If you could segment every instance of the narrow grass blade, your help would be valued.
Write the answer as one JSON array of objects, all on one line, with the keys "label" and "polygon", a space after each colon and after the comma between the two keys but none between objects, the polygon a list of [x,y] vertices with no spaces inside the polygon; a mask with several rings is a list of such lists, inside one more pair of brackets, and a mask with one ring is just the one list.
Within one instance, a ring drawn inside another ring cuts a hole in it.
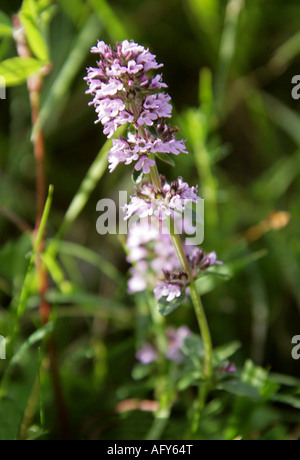
[{"label": "narrow grass blade", "polygon": [[216,97],[218,108],[221,111],[223,104],[223,100],[226,89],[229,74],[232,62],[235,54],[237,43],[237,33],[240,15],[244,7],[244,0],[229,0],[227,5],[225,19],[223,34],[221,38],[219,56],[219,63],[216,84]]},{"label": "narrow grass blade", "polygon": [[28,267],[23,286],[21,293],[20,298],[19,304],[17,310],[17,314],[18,320],[22,316],[26,308],[26,303],[30,293],[30,283],[31,279],[30,275],[35,263],[35,258],[45,233],[45,231],[49,216],[51,208],[53,196],[54,188],[52,185],[49,188],[49,192],[41,222],[33,250]]},{"label": "narrow grass blade", "polygon": [[128,37],[128,33],[123,24],[117,17],[113,9],[106,0],[89,0],[90,4],[98,15],[101,22],[106,28],[108,33],[114,41],[121,41],[127,38],[127,39],[132,37]]},{"label": "narrow grass blade", "polygon": [[34,138],[36,133],[39,130],[44,127],[51,117],[61,105],[72,83],[83,64],[89,49],[96,39],[99,34],[99,21],[95,16],[91,16],[83,28],[72,48],[68,58],[65,63],[60,73],[53,84],[41,109],[40,116],[33,131],[32,137]]},{"label": "narrow grass blade", "polygon": [[[69,230],[84,208],[90,197],[107,168],[107,154],[112,145],[112,139],[108,139],[105,143],[91,166],[72,201],[65,215],[64,220],[55,238],[50,245],[49,249],[52,253],[52,256],[57,253],[59,243]],[[112,138],[116,138],[124,132],[126,126],[121,126]]]},{"label": "narrow grass blade", "polygon": [[10,378],[9,375],[11,369],[17,364],[21,362],[23,358],[25,353],[30,349],[30,347],[41,341],[48,336],[53,332],[53,323],[48,323],[48,324],[35,331],[22,345],[13,356],[5,370],[1,383],[0,392],[0,398],[2,398],[6,392],[8,388]]},{"label": "narrow grass blade", "polygon": [[63,241],[60,246],[59,251],[61,254],[65,254],[79,259],[84,261],[96,267],[103,273],[107,276],[116,281],[122,281],[122,274],[118,271],[116,267],[106,260],[99,254],[87,248],[77,244]]},{"label": "narrow grass blade", "polygon": [[44,409],[43,398],[41,380],[41,371],[42,363],[41,354],[41,350],[39,346],[38,351],[38,376],[39,390],[40,410],[40,421],[42,430],[45,431],[45,422]]}]

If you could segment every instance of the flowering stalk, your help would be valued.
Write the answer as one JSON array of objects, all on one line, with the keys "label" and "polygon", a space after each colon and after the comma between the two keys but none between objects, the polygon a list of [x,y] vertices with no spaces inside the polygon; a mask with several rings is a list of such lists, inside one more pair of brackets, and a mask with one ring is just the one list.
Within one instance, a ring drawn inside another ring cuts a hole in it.
[{"label": "flowering stalk", "polygon": [[[213,373],[212,361],[213,355],[213,346],[210,331],[205,313],[201,299],[199,295],[182,244],[181,240],[178,234],[175,232],[174,221],[170,219],[169,229],[172,241],[182,268],[188,275],[190,283],[190,293],[203,341],[205,353],[204,358],[204,376],[207,380],[208,383],[211,378]],[[204,407],[207,396],[209,384],[199,385],[198,398],[195,405],[191,430],[193,434],[197,431],[201,414]],[[156,164],[151,169],[150,173],[152,181],[156,188],[160,189],[161,187],[158,170]]]},{"label": "flowering stalk", "polygon": [[[205,352],[204,365],[204,374],[207,379],[210,379],[212,375],[212,353],[213,349],[211,336],[205,313],[200,296],[198,294],[191,270],[179,236],[175,231],[174,222],[171,218],[169,228],[172,241],[182,268],[188,275],[190,286],[189,284],[191,297],[203,340]],[[158,190],[161,189],[161,185],[158,170],[156,164],[150,170],[152,183]]]},{"label": "flowering stalk", "polygon": [[[162,75],[153,76],[152,71],[161,68],[162,64],[156,63],[156,57],[143,47],[127,39],[113,48],[101,41],[90,51],[101,56],[96,68],[89,68],[86,80],[89,86],[88,94],[92,94],[98,120],[104,127],[104,132],[110,139],[120,125],[128,125],[127,135],[113,140],[113,146],[108,155],[109,169],[111,173],[119,164],[134,165],[134,169],[151,179],[144,179],[136,189],[129,204],[124,207],[127,220],[136,215],[142,220],[155,221],[157,226],[150,230],[133,227],[129,229],[128,244],[129,253],[128,259],[133,265],[129,282],[129,293],[140,292],[150,286],[154,290],[155,298],[166,303],[177,302],[189,291],[191,297],[202,335],[205,351],[203,374],[207,382],[211,379],[213,371],[212,364],[212,343],[208,325],[201,300],[198,294],[195,281],[203,271],[214,265],[220,264],[215,253],[205,254],[202,249],[185,246],[176,232],[176,219],[182,215],[186,206],[199,200],[197,187],[190,187],[181,177],[169,184],[164,177],[160,176],[156,164],[156,157],[168,162],[170,154],[176,155],[187,153],[184,141],[176,139],[175,134],[179,128],[170,128],[165,119],[172,117],[171,97],[162,91],[168,86],[162,82]],[[200,389],[202,406],[207,394],[207,385],[204,390]],[[169,236],[162,235],[159,231],[169,224]],[[161,272],[165,276],[161,280]]]}]

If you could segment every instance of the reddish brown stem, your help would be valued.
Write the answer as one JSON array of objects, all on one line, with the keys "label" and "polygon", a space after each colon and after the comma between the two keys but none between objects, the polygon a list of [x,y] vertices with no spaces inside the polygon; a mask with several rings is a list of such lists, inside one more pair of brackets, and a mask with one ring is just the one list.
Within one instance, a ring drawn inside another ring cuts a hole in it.
[{"label": "reddish brown stem", "polygon": [[[36,166],[36,185],[37,207],[35,231],[37,233],[39,229],[42,217],[46,199],[46,188],[45,165],[45,151],[44,136],[41,129],[37,129],[33,141]],[[40,256],[44,251],[44,239],[39,248],[36,264],[37,269],[39,290],[41,300],[40,305],[40,313],[43,325],[48,323],[51,311],[51,307],[45,298],[48,288],[48,281],[47,272]],[[39,116],[40,106],[40,93],[42,85],[42,78],[39,76],[33,76],[28,79],[28,89],[30,97],[32,116],[32,124],[34,130]]]},{"label": "reddish brown stem", "polygon": [[[43,214],[46,198],[45,154],[44,136],[41,129],[35,130],[37,121],[39,116],[40,104],[40,93],[42,85],[42,78],[34,76],[28,80],[28,87],[32,111],[32,122],[33,128],[36,132],[35,136],[33,140],[36,165],[36,178],[37,204],[36,233],[38,232]],[[56,348],[53,336],[49,339],[48,348],[51,376],[52,374],[53,388],[56,402],[59,413],[63,437],[68,440],[70,436],[68,418],[61,386],[57,360]],[[40,298],[40,315],[44,325],[49,322],[51,311],[51,306],[46,299],[46,294],[48,290],[48,274],[40,255],[43,254],[45,246],[45,240],[43,239],[38,252],[36,263],[38,278]]]},{"label": "reddish brown stem", "polygon": [[[35,236],[38,233],[42,218],[46,201],[46,186],[45,163],[45,148],[44,135],[42,129],[37,127],[40,110],[40,96],[43,80],[43,76],[50,70],[50,66],[46,66],[43,73],[33,75],[28,78],[27,83],[30,100],[32,117],[32,125],[34,133],[33,143],[36,168],[36,203],[37,209],[36,213]],[[50,370],[52,378],[54,394],[61,424],[63,438],[69,439],[69,428],[68,418],[61,385],[54,338],[51,335],[48,345],[48,350],[50,365]],[[46,297],[48,289],[48,274],[41,257],[45,248],[45,234],[38,250],[36,261],[36,265],[38,280],[38,286],[40,297],[40,314],[43,325],[45,325],[49,322],[51,311],[51,305],[47,302]],[[19,56],[24,58],[32,55],[26,39],[25,31],[21,24],[18,16],[13,17],[14,29],[14,36]]]},{"label": "reddish brown stem", "polygon": [[[33,76],[28,79],[28,85],[32,114],[32,124],[35,135],[33,141],[36,166],[36,183],[37,205],[37,212],[35,232],[38,232],[42,219],[46,198],[45,152],[45,147],[43,131],[39,128],[35,129],[39,117],[40,105],[40,93],[42,86],[42,77],[38,76]],[[48,348],[50,366],[50,370],[52,377],[54,393],[60,419],[63,437],[68,440],[70,436],[68,419],[60,379],[58,367],[55,342],[53,336],[49,339]],[[45,239],[43,239],[39,248],[36,261],[36,265],[38,277],[40,300],[40,315],[44,326],[49,322],[51,311],[51,306],[46,299],[46,294],[48,290],[48,274],[41,257],[45,248]]]}]

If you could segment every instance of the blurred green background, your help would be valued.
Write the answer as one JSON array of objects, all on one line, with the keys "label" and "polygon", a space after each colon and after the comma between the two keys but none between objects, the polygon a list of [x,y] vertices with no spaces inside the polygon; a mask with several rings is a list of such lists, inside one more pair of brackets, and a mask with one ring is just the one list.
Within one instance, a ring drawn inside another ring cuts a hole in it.
[{"label": "blurred green background", "polygon": [[[215,347],[236,339],[243,345],[236,358],[236,364],[242,366],[246,358],[277,373],[300,377],[300,364],[291,357],[292,337],[300,334],[300,207],[300,102],[292,99],[292,77],[300,73],[300,6],[298,1],[274,0],[150,0],[104,1],[60,0],[55,3],[47,34],[53,71],[45,79],[42,94],[42,106],[45,110],[46,159],[47,181],[55,186],[54,199],[48,226],[48,239],[54,236],[85,175],[105,141],[100,125],[94,126],[95,114],[86,94],[86,67],[95,64],[89,50],[99,38],[109,43],[127,38],[149,47],[164,65],[163,74],[173,100],[175,113],[174,119],[187,143],[191,155],[178,158],[175,169],[160,164],[160,168],[170,180],[180,174],[191,184],[197,184],[206,203],[205,250],[216,250],[230,276],[229,280],[218,279],[206,280],[200,285]],[[138,319],[137,300],[126,293],[127,266],[123,249],[117,236],[100,237],[96,231],[96,202],[102,198],[117,198],[119,189],[132,191],[131,168],[119,167],[112,176],[106,171],[91,195],[83,211],[69,229],[66,240],[77,246],[65,245],[59,257],[59,267],[53,267],[51,290],[63,294],[55,309],[55,334],[64,390],[76,436],[85,438],[142,437],[145,429],[136,412],[122,423],[110,412],[117,402],[130,397],[149,397],[149,387],[131,377],[135,352],[141,334],[147,336]],[[6,101],[0,100],[0,326],[0,335],[7,336],[11,321],[10,302],[22,287],[31,240],[4,216],[9,210],[33,226],[35,219],[35,167],[31,141],[31,114],[26,84],[8,89]],[[36,348],[23,356],[18,368],[12,374],[11,393],[16,399],[20,421],[32,390],[37,359]],[[16,349],[38,326],[37,297],[33,286]],[[282,425],[273,437],[287,438],[298,415],[281,405],[269,418],[281,417]],[[166,319],[167,324],[178,325],[184,323],[197,333],[197,325],[191,308],[185,306]],[[46,375],[44,384],[46,415],[55,435],[59,436],[55,411],[51,406],[51,394]],[[9,36],[0,40],[0,61],[16,55],[15,44]],[[20,7],[22,2],[1,0],[1,10],[11,17]],[[178,407],[178,416],[166,436],[174,436],[180,425],[181,413]],[[256,427],[254,422],[247,427],[250,439]],[[143,413],[145,425],[149,425],[151,416]],[[4,372],[5,363],[0,361],[0,372]],[[38,414],[31,416],[37,424]]]}]

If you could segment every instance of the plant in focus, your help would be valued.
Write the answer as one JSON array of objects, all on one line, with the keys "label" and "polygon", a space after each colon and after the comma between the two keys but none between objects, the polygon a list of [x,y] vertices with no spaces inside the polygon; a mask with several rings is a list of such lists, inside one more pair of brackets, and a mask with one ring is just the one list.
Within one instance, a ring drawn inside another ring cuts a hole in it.
[{"label": "plant in focus", "polygon": [[[133,0],[129,3],[104,0],[23,0],[18,2],[3,0],[0,13],[0,220],[2,241],[0,245],[0,440],[21,439],[133,439],[137,440],[190,439],[299,439],[300,382],[297,376],[299,329],[296,321],[300,302],[299,275],[299,147],[297,101],[291,101],[290,78],[298,72],[300,43],[297,20],[299,7],[280,0],[268,6],[242,0],[165,2],[157,0]],[[122,210],[120,229],[128,224],[127,238],[121,235],[109,245],[104,234],[99,242],[99,221],[109,214],[103,213],[95,228],[95,194],[115,198],[117,190],[132,188],[131,198]],[[173,103],[158,58],[136,40],[159,49],[168,68]],[[206,239],[202,248],[204,200]],[[93,113],[87,102],[95,108],[97,129],[93,128]],[[257,31],[263,45],[257,48]]]},{"label": "plant in focus", "polygon": [[[128,260],[134,264],[128,290],[132,293],[143,290],[147,285],[147,278],[154,276],[154,295],[159,303],[159,311],[165,315],[170,313],[180,306],[186,294],[191,297],[200,328],[204,347],[203,370],[199,388],[199,400],[195,406],[196,417],[193,426],[193,432],[197,431],[199,418],[209,390],[213,376],[213,354],[211,336],[202,304],[195,282],[204,271],[215,265],[222,264],[217,259],[216,253],[205,254],[201,248],[185,246],[177,233],[175,222],[189,204],[196,203],[199,199],[197,187],[190,187],[181,177],[169,183],[158,172],[156,158],[170,163],[169,154],[187,153],[184,141],[176,139],[175,134],[179,129],[168,126],[167,121],[172,115],[171,97],[163,91],[168,87],[162,80],[162,74],[154,75],[154,71],[162,67],[148,50],[132,41],[125,40],[113,48],[101,41],[90,51],[100,57],[96,67],[89,68],[86,80],[89,87],[87,93],[94,96],[93,102],[98,118],[104,127],[104,133],[110,138],[121,125],[127,125],[127,134],[113,140],[113,146],[108,155],[109,167],[111,172],[121,163],[128,165],[135,163],[134,169],[141,172],[135,191],[129,204],[125,206],[126,220],[135,215],[145,224],[145,219],[152,229],[143,228],[140,224],[135,224],[134,229],[140,235],[131,232],[128,239]],[[151,244],[154,252],[150,265],[146,245]],[[161,235],[163,226],[168,226],[169,235],[162,240]],[[163,251],[159,251],[159,245],[163,245]]]}]

